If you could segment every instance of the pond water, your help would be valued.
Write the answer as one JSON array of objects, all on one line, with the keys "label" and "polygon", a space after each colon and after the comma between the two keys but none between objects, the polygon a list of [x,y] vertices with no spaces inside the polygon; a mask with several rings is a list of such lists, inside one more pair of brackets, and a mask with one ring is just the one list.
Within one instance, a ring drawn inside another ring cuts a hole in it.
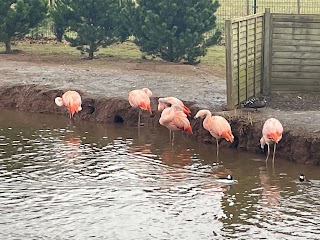
[{"label": "pond water", "polygon": [[[197,142],[180,133],[176,133],[175,146],[169,144],[169,131],[164,128],[140,128],[140,135],[137,128],[120,125],[108,125],[77,121],[71,122],[67,116],[54,116],[2,110],[0,114],[0,239],[181,239],[319,239],[320,206],[319,202],[320,194],[319,167],[298,165],[283,159],[276,158],[274,169],[271,163],[266,166],[263,155],[254,155],[234,149],[220,149],[220,163],[215,165],[215,146]],[[230,186],[215,181],[218,174],[223,175],[231,174],[239,182]],[[301,184],[297,180],[301,172],[313,181],[311,185]]]}]

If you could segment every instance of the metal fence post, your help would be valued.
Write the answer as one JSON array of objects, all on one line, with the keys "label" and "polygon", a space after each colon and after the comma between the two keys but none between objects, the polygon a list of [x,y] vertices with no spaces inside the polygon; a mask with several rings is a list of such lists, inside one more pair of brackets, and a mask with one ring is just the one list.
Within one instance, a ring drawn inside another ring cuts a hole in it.
[{"label": "metal fence post", "polygon": [[253,0],[253,13],[256,14],[257,10],[257,0]]},{"label": "metal fence post", "polygon": [[301,14],[301,0],[297,0],[297,10],[298,14]]}]

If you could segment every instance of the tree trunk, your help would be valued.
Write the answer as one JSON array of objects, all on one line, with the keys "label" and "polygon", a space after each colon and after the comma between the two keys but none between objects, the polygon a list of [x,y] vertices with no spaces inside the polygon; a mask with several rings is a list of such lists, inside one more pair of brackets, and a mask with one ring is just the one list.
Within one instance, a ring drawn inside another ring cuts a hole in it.
[{"label": "tree trunk", "polygon": [[92,42],[89,49],[89,60],[92,60],[94,56],[94,51],[93,48],[94,50],[93,44]]},{"label": "tree trunk", "polygon": [[11,41],[9,40],[10,41],[6,41],[5,44],[5,49],[6,47],[5,53],[11,53],[12,52],[11,45]]},{"label": "tree trunk", "polygon": [[89,54],[89,60],[92,60],[94,56],[93,54],[94,54],[91,48],[90,47]]}]

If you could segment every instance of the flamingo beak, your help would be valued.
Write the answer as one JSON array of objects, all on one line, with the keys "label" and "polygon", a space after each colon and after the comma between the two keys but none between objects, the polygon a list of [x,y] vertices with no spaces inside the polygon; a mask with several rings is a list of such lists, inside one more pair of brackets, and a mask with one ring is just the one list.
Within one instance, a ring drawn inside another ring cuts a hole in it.
[{"label": "flamingo beak", "polygon": [[273,137],[275,143],[278,144],[279,140],[279,134],[277,133],[275,133]]},{"label": "flamingo beak", "polygon": [[278,144],[280,135],[277,133],[272,133],[268,135],[268,138],[275,142],[277,144]]}]

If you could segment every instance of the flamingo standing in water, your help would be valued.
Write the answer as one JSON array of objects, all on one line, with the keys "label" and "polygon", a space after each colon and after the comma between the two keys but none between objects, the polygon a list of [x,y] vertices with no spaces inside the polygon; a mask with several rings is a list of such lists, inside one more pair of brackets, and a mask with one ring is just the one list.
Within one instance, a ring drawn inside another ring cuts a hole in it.
[{"label": "flamingo standing in water", "polygon": [[172,105],[178,105],[183,108],[183,112],[188,116],[190,117],[191,116],[191,112],[189,108],[184,105],[182,101],[177,98],[173,97],[168,97],[164,98],[159,98],[158,101],[158,111],[162,111],[166,108],[171,106]]},{"label": "flamingo standing in water", "polygon": [[[183,112],[183,108],[181,106],[177,105],[172,105],[171,107],[167,108],[164,109],[161,114],[159,121],[160,124],[166,127],[170,130],[177,131],[175,130],[180,130],[192,133],[192,129],[189,120],[187,119],[187,115]],[[174,132],[173,134],[173,138],[169,140],[173,143],[174,139]]]},{"label": "flamingo standing in water", "polygon": [[151,115],[152,113],[150,102],[150,97],[152,96],[152,92],[147,88],[143,88],[141,89],[133,90],[130,92],[129,93],[128,98],[130,105],[134,108],[139,108],[138,127],[140,127],[140,121],[142,110],[147,110]]},{"label": "flamingo standing in water", "polygon": [[234,138],[233,133],[232,135],[231,127],[227,120],[224,117],[220,116],[212,116],[211,112],[209,110],[203,109],[204,110],[199,110],[194,118],[200,118],[198,117],[204,118],[203,125],[204,128],[209,131],[212,136],[216,138],[217,150],[217,159],[218,161],[219,147],[219,143],[218,141],[222,138],[226,139],[228,141],[233,142]]},{"label": "flamingo standing in water", "polygon": [[[182,101],[177,98],[173,97],[167,97],[165,98],[159,98],[158,101],[158,111],[162,112],[164,109],[169,107],[173,105],[180,105],[178,106],[182,107],[183,111],[186,115],[190,117],[191,116],[191,112],[189,108],[184,105]],[[169,128],[170,142],[171,140],[171,134],[172,130],[170,129]]]},{"label": "flamingo standing in water", "polygon": [[278,120],[274,118],[270,118],[266,120],[263,126],[262,133],[263,135],[261,139],[260,140],[261,147],[263,150],[266,143],[268,147],[268,152],[266,160],[266,163],[268,159],[270,154],[270,144],[274,143],[273,160],[273,164],[274,162],[276,148],[276,144],[281,140],[283,131],[283,127],[279,120]]},{"label": "flamingo standing in water", "polygon": [[73,117],[74,113],[82,110],[81,103],[82,103],[80,94],[78,92],[74,91],[67,91],[61,96],[63,97],[56,97],[55,100],[56,105],[57,105],[60,107],[64,105],[65,106],[68,108],[70,116],[70,120]]}]

